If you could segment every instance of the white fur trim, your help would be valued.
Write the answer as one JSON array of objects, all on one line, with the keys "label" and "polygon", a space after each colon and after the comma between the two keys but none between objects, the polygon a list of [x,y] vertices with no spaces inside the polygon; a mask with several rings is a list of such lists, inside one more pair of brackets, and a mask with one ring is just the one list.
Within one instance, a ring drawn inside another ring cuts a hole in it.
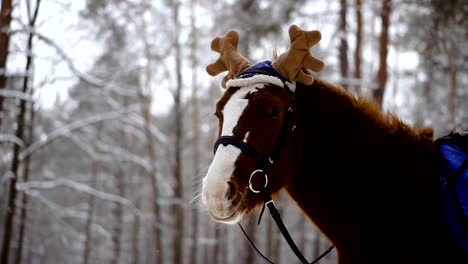
[{"label": "white fur trim", "polygon": [[232,87],[243,87],[249,85],[260,83],[264,83],[272,84],[277,86],[284,87],[284,83],[278,78],[273,76],[260,74],[258,74],[248,78],[243,78],[233,79],[226,82],[226,86],[227,88]]}]

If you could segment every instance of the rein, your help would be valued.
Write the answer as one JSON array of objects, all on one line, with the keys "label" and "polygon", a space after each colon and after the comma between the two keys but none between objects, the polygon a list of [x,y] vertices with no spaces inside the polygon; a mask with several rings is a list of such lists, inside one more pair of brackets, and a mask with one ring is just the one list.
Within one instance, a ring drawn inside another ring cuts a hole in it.
[{"label": "rein", "polygon": [[[281,218],[280,214],[274,202],[267,189],[268,181],[267,171],[277,157],[278,156],[287,134],[290,131],[294,131],[295,127],[293,123],[293,109],[291,105],[286,114],[284,124],[273,149],[267,159],[263,160],[255,149],[248,144],[232,136],[222,136],[218,138],[214,145],[214,153],[215,153],[220,144],[224,146],[232,145],[240,149],[242,153],[246,154],[254,160],[259,169],[253,171],[250,176],[248,188],[254,193],[262,195],[264,204],[258,220],[259,225],[265,208],[267,207],[271,215],[291,249],[303,264],[314,264],[318,262],[334,249],[333,245],[331,246],[313,261],[309,263],[303,255],[295,243]],[[259,173],[264,174],[265,182],[264,186],[259,189],[255,189],[252,184],[252,177]],[[253,248],[267,261],[273,264],[273,262],[263,255],[250,238],[239,222],[239,226]],[[292,93],[292,99],[294,99],[294,95]]]}]

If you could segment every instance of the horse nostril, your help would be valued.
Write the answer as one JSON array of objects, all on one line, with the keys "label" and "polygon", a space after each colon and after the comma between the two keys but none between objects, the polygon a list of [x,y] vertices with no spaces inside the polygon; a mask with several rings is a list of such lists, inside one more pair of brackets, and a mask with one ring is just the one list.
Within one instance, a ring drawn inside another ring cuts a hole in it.
[{"label": "horse nostril", "polygon": [[226,196],[225,196],[227,200],[233,200],[235,196],[236,191],[235,190],[235,185],[231,182],[227,182],[227,185]]}]

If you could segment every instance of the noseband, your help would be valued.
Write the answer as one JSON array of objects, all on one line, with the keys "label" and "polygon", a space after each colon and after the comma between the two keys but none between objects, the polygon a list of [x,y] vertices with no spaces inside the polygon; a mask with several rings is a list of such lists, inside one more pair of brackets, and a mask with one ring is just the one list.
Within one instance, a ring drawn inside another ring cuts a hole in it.
[{"label": "noseband", "polygon": [[[226,146],[231,145],[240,149],[242,153],[250,157],[256,164],[257,168],[251,174],[249,178],[248,188],[254,193],[258,193],[262,196],[264,203],[258,222],[259,224],[265,208],[266,206],[269,210],[269,211],[288,244],[295,254],[303,264],[313,264],[318,262],[330,252],[331,252],[334,247],[333,245],[313,261],[309,263],[303,255],[293,240],[283,222],[272,198],[267,189],[268,181],[267,173],[274,160],[278,157],[288,132],[292,132],[296,128],[293,121],[293,112],[292,103],[294,100],[294,93],[289,90],[292,96],[291,105],[288,109],[279,135],[272,151],[266,159],[262,159],[258,152],[249,144],[232,136],[220,136],[216,141],[214,145],[214,154],[220,145]],[[265,176],[264,186],[257,189],[253,188],[252,179],[256,174],[261,174]],[[258,250],[245,231],[243,227],[239,224],[242,231],[252,246],[264,259],[270,263],[273,263]]]},{"label": "noseband", "polygon": [[242,153],[246,154],[247,155],[253,160],[254,160],[257,166],[262,169],[265,169],[268,164],[269,163],[264,161],[266,160],[262,160],[260,156],[256,150],[253,147],[246,143],[232,136],[222,136],[217,139],[217,140],[214,145],[214,152],[215,154],[217,150],[220,145],[226,146],[228,145],[232,145],[240,149]]},{"label": "noseband", "polygon": [[266,169],[273,163],[270,157],[268,160],[262,160],[258,154],[253,147],[244,142],[239,140],[232,136],[222,136],[215,142],[214,149],[214,153],[216,153],[217,148],[221,145],[225,146],[232,145],[240,149],[242,153],[246,154],[253,160],[254,160],[258,168],[252,172],[249,178],[248,188],[255,193],[260,193],[261,189],[255,189],[252,183],[252,177],[258,173],[263,174],[265,178],[265,182],[263,188],[267,189],[266,188],[268,184],[268,177],[266,173]]}]

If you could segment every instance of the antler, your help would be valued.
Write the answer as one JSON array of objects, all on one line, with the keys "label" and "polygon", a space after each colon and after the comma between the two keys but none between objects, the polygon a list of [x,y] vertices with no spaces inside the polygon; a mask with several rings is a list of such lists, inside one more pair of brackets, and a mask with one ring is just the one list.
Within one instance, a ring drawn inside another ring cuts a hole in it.
[{"label": "antler", "polygon": [[235,31],[231,31],[221,38],[222,37],[217,37],[212,40],[211,45],[211,49],[216,52],[220,53],[220,58],[215,62],[211,64],[206,67],[207,72],[212,76],[215,76],[225,71],[229,71],[228,75],[225,76],[222,81],[222,86],[225,87],[226,82],[230,79],[234,79],[245,69],[252,65],[250,61],[238,53],[237,48],[239,41],[239,33]]},{"label": "antler", "polygon": [[316,30],[312,31],[307,31],[303,30],[296,25],[292,25],[289,29],[289,33],[291,44],[290,48],[284,53],[279,56],[273,64],[273,67],[290,81],[295,81],[307,84],[312,84],[314,81],[314,77],[310,75],[309,70],[316,72],[322,71],[324,63],[320,60],[312,56],[310,49],[321,40],[321,36],[320,32]]}]

